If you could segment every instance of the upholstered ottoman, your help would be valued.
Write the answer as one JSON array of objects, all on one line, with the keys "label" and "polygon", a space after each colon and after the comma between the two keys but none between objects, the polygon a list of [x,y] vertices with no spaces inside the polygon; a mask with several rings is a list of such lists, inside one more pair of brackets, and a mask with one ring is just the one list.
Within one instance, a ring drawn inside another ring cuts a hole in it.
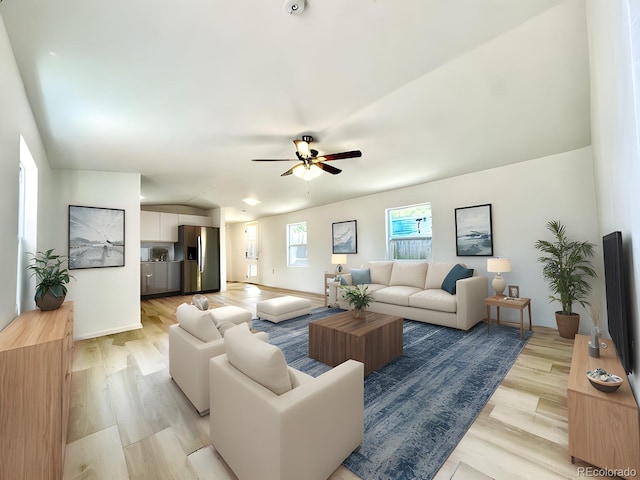
[{"label": "upholstered ottoman", "polygon": [[242,308],[234,306],[224,306],[221,307],[210,309],[209,312],[215,323],[217,325],[223,322],[228,322],[238,324],[246,322],[251,329],[252,323],[252,316],[251,312]]},{"label": "upholstered ottoman", "polygon": [[276,323],[306,314],[310,314],[311,308],[311,301],[307,299],[291,296],[285,296],[259,301],[256,306],[257,317]]}]

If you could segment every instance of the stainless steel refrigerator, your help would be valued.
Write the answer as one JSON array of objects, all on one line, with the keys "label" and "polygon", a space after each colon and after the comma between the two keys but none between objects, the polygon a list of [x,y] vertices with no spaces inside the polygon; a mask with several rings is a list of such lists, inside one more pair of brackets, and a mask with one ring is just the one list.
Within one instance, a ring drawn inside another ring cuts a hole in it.
[{"label": "stainless steel refrigerator", "polygon": [[181,291],[183,295],[192,293],[220,291],[220,245],[219,228],[183,225],[179,227],[179,239],[175,249],[176,259],[182,261]]}]

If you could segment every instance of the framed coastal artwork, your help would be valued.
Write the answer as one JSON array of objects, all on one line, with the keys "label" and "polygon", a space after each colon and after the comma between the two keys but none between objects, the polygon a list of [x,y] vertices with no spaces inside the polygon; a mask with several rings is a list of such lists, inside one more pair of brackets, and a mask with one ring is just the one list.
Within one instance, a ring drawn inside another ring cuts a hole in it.
[{"label": "framed coastal artwork", "polygon": [[345,254],[357,254],[357,223],[355,219],[350,221],[332,223],[332,244],[333,248],[332,253],[336,254],[340,253]]},{"label": "framed coastal artwork", "polygon": [[456,243],[456,252],[457,256],[493,256],[492,215],[491,208],[491,204],[483,204],[474,206],[458,208],[455,209]]},{"label": "framed coastal artwork", "polygon": [[124,249],[125,245],[125,210],[121,209],[105,208],[69,205],[69,249],[68,262],[70,270],[79,269],[109,267],[123,267],[125,263]]}]

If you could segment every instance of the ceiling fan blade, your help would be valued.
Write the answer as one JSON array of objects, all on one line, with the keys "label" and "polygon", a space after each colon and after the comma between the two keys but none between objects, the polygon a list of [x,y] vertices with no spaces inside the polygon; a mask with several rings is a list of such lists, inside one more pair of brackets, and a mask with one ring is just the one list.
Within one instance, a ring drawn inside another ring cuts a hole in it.
[{"label": "ceiling fan blade", "polygon": [[294,169],[300,166],[304,166],[304,163],[299,163],[295,165],[288,170],[281,174],[281,176],[287,176],[292,174]]},{"label": "ceiling fan blade", "polygon": [[337,174],[341,173],[342,170],[327,164],[325,164],[321,162],[314,162],[314,166],[315,165],[320,168],[326,172],[334,175]]},{"label": "ceiling fan blade", "polygon": [[251,159],[253,160],[251,161],[262,162],[282,161],[298,161],[298,159]]},{"label": "ceiling fan blade", "polygon": [[323,161],[329,161],[343,159],[353,158],[357,158],[362,156],[362,152],[358,150],[350,151],[332,154],[323,155],[317,158],[318,160]]}]

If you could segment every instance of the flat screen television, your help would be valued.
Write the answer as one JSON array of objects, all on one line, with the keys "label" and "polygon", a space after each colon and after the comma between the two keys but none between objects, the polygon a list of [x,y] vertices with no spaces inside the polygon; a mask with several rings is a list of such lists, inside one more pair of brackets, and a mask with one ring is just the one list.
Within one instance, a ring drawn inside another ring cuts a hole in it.
[{"label": "flat screen television", "polygon": [[633,350],[632,345],[632,338],[630,330],[630,324],[627,289],[628,287],[621,232],[617,231],[603,236],[603,248],[608,326],[609,333],[616,348],[619,360],[627,373],[631,372]]}]

